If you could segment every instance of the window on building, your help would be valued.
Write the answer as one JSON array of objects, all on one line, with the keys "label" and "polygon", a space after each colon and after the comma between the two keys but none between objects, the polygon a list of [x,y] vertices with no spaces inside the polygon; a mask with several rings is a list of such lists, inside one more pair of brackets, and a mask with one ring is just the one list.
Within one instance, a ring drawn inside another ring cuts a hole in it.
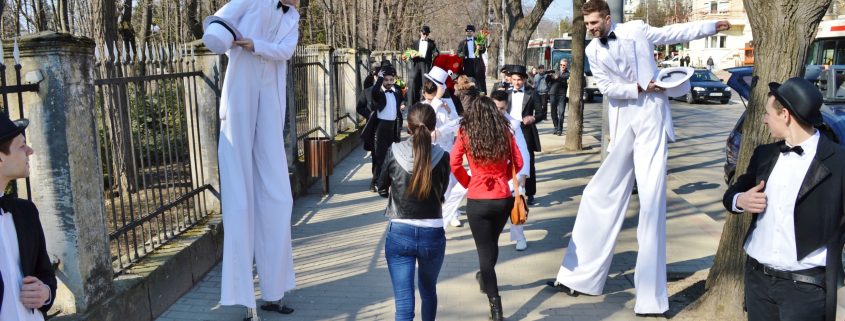
[{"label": "window on building", "polygon": [[714,0],[705,3],[705,10],[708,10],[710,14],[728,14],[730,6],[730,1],[720,0]]},{"label": "window on building", "polygon": [[705,48],[711,49],[718,48],[726,48],[726,41],[727,36],[719,35],[715,35],[717,36],[712,36],[705,38]]},{"label": "window on building", "polygon": [[711,1],[709,4],[710,14],[716,14],[718,11],[718,2],[714,1]]}]

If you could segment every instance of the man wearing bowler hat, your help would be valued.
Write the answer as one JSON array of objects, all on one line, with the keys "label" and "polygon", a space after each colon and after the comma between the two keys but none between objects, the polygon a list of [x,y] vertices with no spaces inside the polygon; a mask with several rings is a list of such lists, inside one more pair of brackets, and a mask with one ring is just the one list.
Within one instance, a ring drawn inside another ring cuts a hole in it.
[{"label": "man wearing bowler hat", "polygon": [[463,58],[463,73],[469,77],[474,78],[477,88],[482,94],[486,94],[487,89],[486,84],[485,66],[481,56],[486,52],[486,47],[477,45],[475,42],[475,29],[474,25],[467,25],[465,30],[466,34],[466,39],[462,40],[457,46],[457,53],[459,57]]},{"label": "man wearing bowler hat", "polygon": [[[46,248],[45,236],[39,218],[38,210],[32,202],[9,195],[3,195],[0,200],[0,320],[43,321],[54,300],[57,282]],[[6,113],[0,113],[0,186],[4,190],[10,182],[30,176],[29,156],[33,154],[33,149],[26,144],[26,139],[23,133],[28,124],[26,119],[11,121]]]},{"label": "man wearing bowler hat", "polygon": [[420,28],[420,38],[411,45],[410,48],[417,51],[419,55],[410,59],[411,65],[411,76],[408,80],[408,88],[406,105],[411,106],[421,100],[421,90],[423,82],[422,76],[432,68],[433,59],[440,54],[438,49],[434,40],[428,37],[431,32],[430,26],[425,25]]},{"label": "man wearing bowler hat", "polygon": [[529,205],[535,205],[534,196],[536,193],[535,152],[541,151],[541,145],[538,131],[535,124],[546,119],[546,107],[541,105],[540,97],[535,89],[527,85],[526,81],[529,77],[525,66],[519,65],[510,65],[508,72],[512,88],[508,90],[508,106],[510,116],[515,119],[522,121],[522,132],[525,138],[528,148],[530,159],[529,164],[529,175],[525,183],[525,190],[526,200]]},{"label": "man wearing bowler hat", "polygon": [[750,321],[792,320],[811,321],[834,321],[837,303],[836,294],[841,266],[843,223],[845,214],[845,150],[835,142],[835,137],[823,123],[820,111],[823,99],[818,89],[804,78],[794,77],[781,84],[771,83],[763,120],[773,137],[782,140],[757,147],[746,170],[724,194],[723,204],[730,212],[741,215],[752,214],[752,221],[745,238],[744,247],[747,257],[745,268],[745,303]]},{"label": "man wearing bowler hat", "polygon": [[[286,292],[296,287],[291,244],[291,215],[293,202],[283,141],[286,106],[287,61],[294,55],[299,35],[298,0],[265,1],[231,0],[213,15],[226,23],[207,26],[203,38],[207,46],[222,44],[229,61],[223,86],[220,107],[220,134],[218,150],[223,222],[225,228],[220,305],[241,305],[247,308],[247,320],[255,321],[259,319],[256,307],[253,271],[254,266],[258,273],[264,310],[287,314],[294,312],[283,301]],[[230,42],[228,37],[220,38],[220,27],[232,32],[237,38]]]}]

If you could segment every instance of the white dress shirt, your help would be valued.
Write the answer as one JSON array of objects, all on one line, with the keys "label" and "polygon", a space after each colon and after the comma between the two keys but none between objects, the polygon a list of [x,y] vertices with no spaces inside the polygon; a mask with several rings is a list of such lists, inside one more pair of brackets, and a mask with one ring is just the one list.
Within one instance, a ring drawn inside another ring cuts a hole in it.
[{"label": "white dress shirt", "polygon": [[466,40],[468,49],[467,58],[472,59],[477,58],[475,55],[474,39],[472,38],[467,38]]},{"label": "white dress shirt", "polygon": [[427,40],[423,40],[421,39],[419,43],[418,50],[418,51],[422,57],[423,58],[425,58],[427,50],[428,50],[428,42]]},{"label": "white dress shirt", "polygon": [[[765,186],[765,192],[767,200],[766,209],[757,216],[756,226],[744,246],[746,253],[761,263],[776,269],[790,271],[801,270],[826,265],[826,249],[823,245],[799,261],[797,258],[796,241],[794,229],[795,204],[801,184],[816,153],[819,140],[819,131],[812,136],[800,144],[803,150],[802,156],[792,152],[780,154]],[[734,207],[736,207],[736,198],[739,194],[734,199]]]},{"label": "white dress shirt", "polygon": [[522,114],[523,112],[524,90],[523,86],[521,93],[514,90],[511,96],[511,108],[509,113],[511,117],[515,119],[522,120],[523,118]]},{"label": "white dress shirt", "polygon": [[0,243],[0,273],[4,283],[2,305],[0,308],[0,320],[37,321],[44,321],[42,313],[38,310],[29,309],[24,306],[21,300],[21,290],[24,276],[21,270],[21,263],[16,230],[12,216],[13,214],[8,213],[0,209]]},{"label": "white dress shirt", "polygon": [[382,110],[378,112],[377,117],[382,120],[391,121],[395,121],[397,117],[396,106],[397,108],[396,96],[392,93],[395,89],[394,87],[391,87],[391,92],[388,93],[382,85],[381,89],[385,94],[386,102],[386,106]]}]

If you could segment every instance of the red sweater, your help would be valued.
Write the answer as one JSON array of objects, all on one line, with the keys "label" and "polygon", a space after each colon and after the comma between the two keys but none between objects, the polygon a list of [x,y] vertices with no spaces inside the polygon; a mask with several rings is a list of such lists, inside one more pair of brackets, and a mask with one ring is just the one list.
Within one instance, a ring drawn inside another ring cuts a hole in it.
[{"label": "red sweater", "polygon": [[[511,150],[514,154],[513,158],[509,156],[502,160],[494,163],[484,164],[475,163],[468,152],[469,144],[467,138],[462,129],[458,132],[456,141],[450,154],[450,163],[452,171],[457,181],[463,186],[468,189],[467,196],[470,199],[501,199],[513,196],[508,184],[512,177],[512,172],[510,166],[511,159],[514,159],[517,173],[523,167],[523,160],[512,134],[507,134],[511,143]],[[472,178],[463,166],[463,158],[465,154],[469,164]]]}]

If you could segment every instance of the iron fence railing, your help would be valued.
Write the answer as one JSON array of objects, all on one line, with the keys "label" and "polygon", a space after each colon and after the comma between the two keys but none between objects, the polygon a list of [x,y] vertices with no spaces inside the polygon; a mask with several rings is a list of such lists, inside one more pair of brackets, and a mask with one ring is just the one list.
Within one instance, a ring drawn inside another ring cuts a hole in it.
[{"label": "iron fence railing", "polygon": [[[7,66],[3,58],[4,56],[1,42],[0,44],[0,96],[2,96],[2,106],[0,106],[0,111],[8,115],[16,108],[20,118],[25,118],[24,109],[23,93],[28,92],[38,92],[39,88],[39,84],[24,84],[22,81],[22,66],[20,62],[20,53],[17,41],[15,41],[13,46],[14,74],[14,85],[8,82],[12,79],[7,79]],[[19,181],[14,181],[7,187],[0,187],[1,188],[6,188],[6,192],[16,196],[32,199],[30,184],[30,180],[28,177]],[[10,103],[10,94],[12,97],[12,103]]]},{"label": "iron fence railing", "polygon": [[145,51],[144,59],[136,59],[132,53],[119,52],[116,45],[112,52],[102,53],[97,49],[95,74],[97,131],[102,161],[105,205],[113,267],[116,272],[121,272],[144,256],[195,224],[209,213],[205,205],[206,190],[214,189],[205,183],[205,177],[217,173],[204,173],[202,167],[191,163],[202,164],[202,158],[197,117],[197,86],[206,86],[201,72],[195,70],[193,53],[175,45],[154,45]]}]

